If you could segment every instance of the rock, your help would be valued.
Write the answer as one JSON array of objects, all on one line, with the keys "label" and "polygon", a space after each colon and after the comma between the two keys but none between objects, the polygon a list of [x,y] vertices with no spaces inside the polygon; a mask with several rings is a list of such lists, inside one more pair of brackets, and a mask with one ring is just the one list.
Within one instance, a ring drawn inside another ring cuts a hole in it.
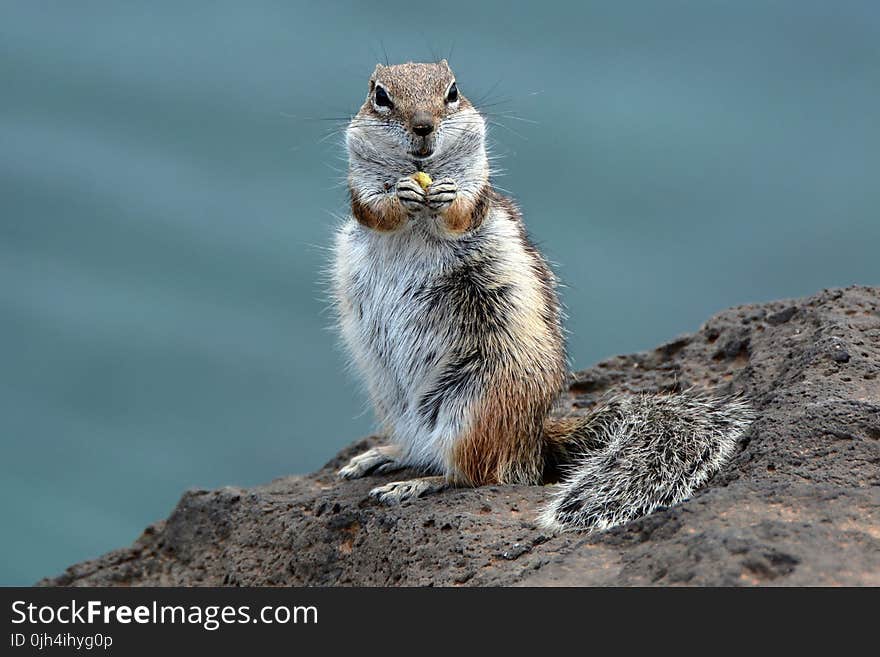
[{"label": "rock", "polygon": [[455,490],[395,507],[381,507],[367,498],[368,490],[393,476],[341,482],[333,473],[352,456],[377,441],[373,437],[351,445],[313,475],[286,477],[252,489],[193,490],[185,493],[169,518],[148,528],[132,546],[71,567],[41,585],[668,585],[880,585],[880,288],[853,287],[826,291],[805,299],[736,307],[713,316],[698,332],[678,338],[653,351],[611,358],[575,375],[560,411],[588,408],[610,389],[637,391],[678,390],[692,385],[745,393],[760,413],[728,467],[689,501],[603,533],[549,535],[536,528],[534,517],[549,493],[546,487],[502,486]]}]

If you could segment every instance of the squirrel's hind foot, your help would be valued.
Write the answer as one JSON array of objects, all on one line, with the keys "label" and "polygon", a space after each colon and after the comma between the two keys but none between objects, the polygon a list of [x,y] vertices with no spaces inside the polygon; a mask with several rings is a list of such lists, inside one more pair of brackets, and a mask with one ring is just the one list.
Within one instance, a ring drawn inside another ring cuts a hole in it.
[{"label": "squirrel's hind foot", "polygon": [[346,479],[353,479],[375,474],[382,474],[397,471],[404,467],[398,460],[398,449],[394,446],[380,446],[369,450],[352,458],[349,463],[338,471],[338,475]]},{"label": "squirrel's hind foot", "polygon": [[422,497],[445,490],[451,483],[443,476],[430,476],[410,480],[394,482],[370,490],[370,496],[381,503],[391,505],[400,503],[408,499]]}]

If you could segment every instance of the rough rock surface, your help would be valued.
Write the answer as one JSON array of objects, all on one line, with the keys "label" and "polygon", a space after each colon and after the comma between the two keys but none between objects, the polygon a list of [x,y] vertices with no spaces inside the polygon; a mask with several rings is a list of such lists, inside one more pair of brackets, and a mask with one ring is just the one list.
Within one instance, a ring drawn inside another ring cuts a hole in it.
[{"label": "rough rock surface", "polygon": [[548,535],[535,527],[534,518],[548,491],[543,487],[502,486],[452,491],[389,509],[367,499],[367,490],[392,476],[342,482],[333,471],[376,439],[356,442],[313,475],[288,477],[251,489],[194,490],[186,492],[169,518],[147,528],[134,545],[72,567],[42,585],[719,585],[880,585],[880,288],[853,287],[822,292],[809,298],[738,307],[715,315],[696,333],[680,337],[649,352],[611,358],[575,375],[563,407],[586,409],[611,388],[638,391],[678,389],[694,385],[746,393],[760,413],[728,467],[689,501],[604,533]]}]

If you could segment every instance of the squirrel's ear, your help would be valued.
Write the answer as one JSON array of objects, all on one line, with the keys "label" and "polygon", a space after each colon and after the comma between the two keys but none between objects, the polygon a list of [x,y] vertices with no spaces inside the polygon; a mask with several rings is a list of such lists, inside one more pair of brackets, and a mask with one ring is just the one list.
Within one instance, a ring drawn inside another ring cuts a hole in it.
[{"label": "squirrel's ear", "polygon": [[373,72],[370,77],[369,82],[369,86],[371,92],[375,85],[376,80],[380,71],[384,67],[380,64],[377,64]]},{"label": "squirrel's ear", "polygon": [[446,59],[444,58],[437,62],[442,66],[451,71],[451,69]]}]

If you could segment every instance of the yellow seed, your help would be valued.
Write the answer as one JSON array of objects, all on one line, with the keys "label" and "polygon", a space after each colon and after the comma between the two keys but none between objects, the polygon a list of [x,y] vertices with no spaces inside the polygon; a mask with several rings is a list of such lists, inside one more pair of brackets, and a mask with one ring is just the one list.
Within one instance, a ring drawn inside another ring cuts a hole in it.
[{"label": "yellow seed", "polygon": [[427,188],[431,185],[432,181],[431,177],[426,173],[421,171],[417,171],[416,173],[411,176],[422,188],[423,190],[427,190]]}]

